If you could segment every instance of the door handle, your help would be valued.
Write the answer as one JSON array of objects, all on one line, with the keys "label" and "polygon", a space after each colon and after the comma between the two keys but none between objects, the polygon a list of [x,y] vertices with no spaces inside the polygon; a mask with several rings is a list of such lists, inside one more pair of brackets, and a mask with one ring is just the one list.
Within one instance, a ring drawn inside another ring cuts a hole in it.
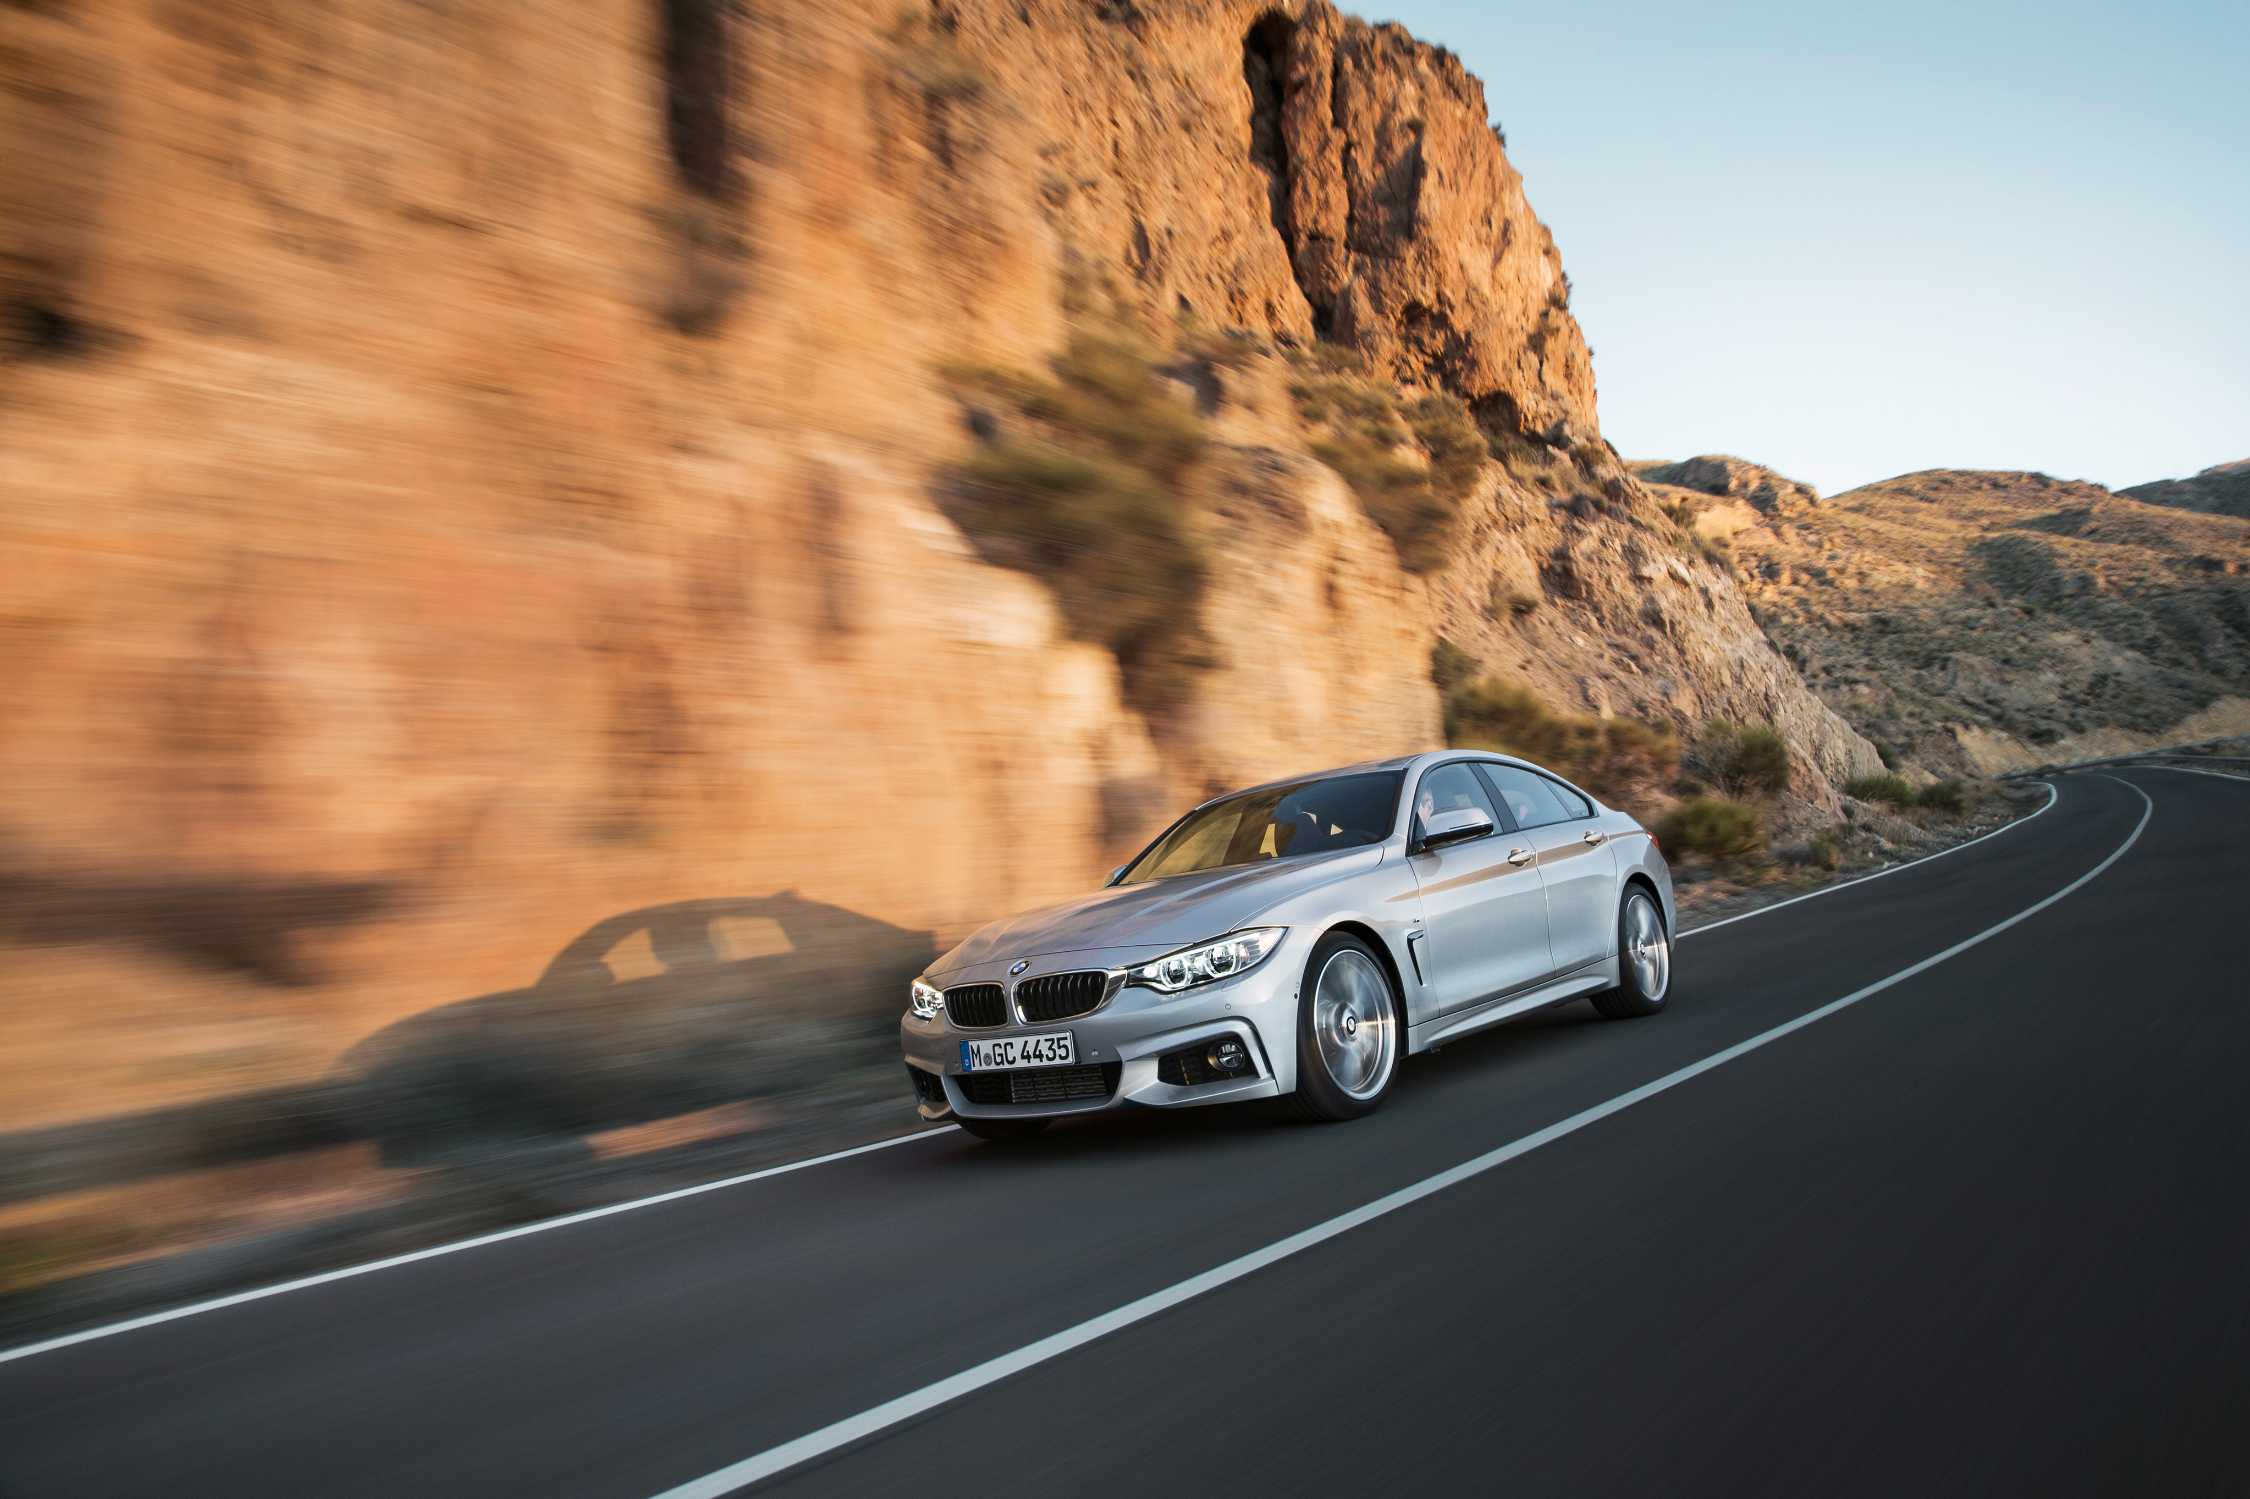
[{"label": "door handle", "polygon": [[1519,847],[1509,850],[1506,856],[1507,862],[1516,867],[1521,867],[1531,862],[1534,856],[1530,851]]},{"label": "door handle", "polygon": [[1588,845],[1599,845],[1606,841],[1606,834],[1595,830],[1588,830],[1583,837],[1583,841]]}]

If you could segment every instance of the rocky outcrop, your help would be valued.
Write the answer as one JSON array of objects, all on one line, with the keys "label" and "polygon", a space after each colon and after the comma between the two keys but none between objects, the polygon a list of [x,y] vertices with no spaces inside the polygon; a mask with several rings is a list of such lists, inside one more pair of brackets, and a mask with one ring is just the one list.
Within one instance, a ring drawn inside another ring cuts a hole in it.
[{"label": "rocky outcrop", "polygon": [[2152,503],[2241,518],[2250,518],[2250,458],[2212,466],[2189,478],[2160,480],[2120,490],[2120,495]]},{"label": "rocky outcrop", "polygon": [[1713,720],[1771,724],[1791,745],[1796,796],[1817,810],[1834,813],[1836,783],[1881,767],[1875,748],[1811,691],[1760,632],[1738,578],[1724,564],[1679,545],[1644,498],[1612,474],[1609,494],[1582,474],[1496,469],[1471,506],[1455,561],[1433,584],[1442,633],[1502,677],[1534,684],[1549,703],[1569,711],[1669,724],[1691,739]]},{"label": "rocky outcrop", "polygon": [[1568,445],[1597,436],[1591,356],[1569,311],[1569,284],[1551,236],[1535,216],[1491,125],[1482,86],[1450,52],[1418,42],[1396,25],[1370,26],[1316,2],[1294,19],[1271,12],[1251,29],[1245,44],[1245,71],[1252,94],[1252,151],[1268,182],[1274,226],[1283,239],[1316,332],[1360,351],[1378,372],[1456,391],[1489,423]]},{"label": "rocky outcrop", "polygon": [[1647,484],[1692,491],[1717,498],[1744,501],[1764,513],[1788,513],[1819,503],[1819,495],[1811,485],[1791,479],[1768,468],[1728,455],[1707,455],[1677,462],[1642,462],[1628,465]]}]

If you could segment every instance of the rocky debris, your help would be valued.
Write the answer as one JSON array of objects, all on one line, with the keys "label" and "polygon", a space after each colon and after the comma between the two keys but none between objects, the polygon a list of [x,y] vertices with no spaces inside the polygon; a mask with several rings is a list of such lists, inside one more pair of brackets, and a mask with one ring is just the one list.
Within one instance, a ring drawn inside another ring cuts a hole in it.
[{"label": "rocky debris", "polygon": [[2250,458],[2211,466],[2189,478],[2160,480],[2119,490],[2119,495],[2151,503],[2250,519]]}]

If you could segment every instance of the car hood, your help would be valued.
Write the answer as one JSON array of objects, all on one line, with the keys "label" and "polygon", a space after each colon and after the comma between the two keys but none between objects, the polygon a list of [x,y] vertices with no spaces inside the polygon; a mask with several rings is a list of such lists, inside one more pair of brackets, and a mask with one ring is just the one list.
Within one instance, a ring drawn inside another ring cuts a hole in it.
[{"label": "car hood", "polygon": [[931,966],[931,973],[946,973],[997,959],[1035,958],[1048,954],[1118,948],[1148,948],[1166,951],[1227,933],[1297,893],[1377,865],[1383,856],[1381,845],[1169,877],[1096,891],[1083,897],[989,923]]}]

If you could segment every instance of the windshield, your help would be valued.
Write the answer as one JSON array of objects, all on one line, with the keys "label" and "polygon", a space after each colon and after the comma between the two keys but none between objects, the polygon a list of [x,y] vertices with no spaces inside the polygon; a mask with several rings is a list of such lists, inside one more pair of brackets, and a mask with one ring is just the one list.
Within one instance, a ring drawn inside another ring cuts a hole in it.
[{"label": "windshield", "polygon": [[1117,881],[1121,885],[1221,867],[1349,849],[1379,842],[1391,832],[1404,772],[1384,771],[1321,778],[1247,792],[1215,802],[1189,815],[1135,861]]}]

